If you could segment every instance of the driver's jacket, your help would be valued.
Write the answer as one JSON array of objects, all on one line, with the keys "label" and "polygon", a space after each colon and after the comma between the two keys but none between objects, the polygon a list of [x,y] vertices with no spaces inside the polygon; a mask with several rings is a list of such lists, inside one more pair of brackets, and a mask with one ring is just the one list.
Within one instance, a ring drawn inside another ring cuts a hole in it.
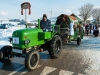
[{"label": "driver's jacket", "polygon": [[43,28],[48,29],[50,27],[51,21],[47,19],[46,21],[41,20],[40,23],[40,25],[41,29],[45,29]]}]

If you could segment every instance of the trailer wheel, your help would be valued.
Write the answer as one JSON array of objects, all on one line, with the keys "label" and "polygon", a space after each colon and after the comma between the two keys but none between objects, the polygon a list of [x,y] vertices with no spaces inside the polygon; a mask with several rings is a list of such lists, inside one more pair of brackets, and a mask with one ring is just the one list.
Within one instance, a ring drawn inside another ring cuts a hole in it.
[{"label": "trailer wheel", "polygon": [[59,36],[55,36],[51,41],[50,48],[48,51],[51,58],[58,58],[60,56],[61,52],[62,42],[60,37]]},{"label": "trailer wheel", "polygon": [[37,66],[39,62],[39,55],[38,51],[34,50],[31,50],[27,55],[25,59],[25,67],[29,70],[31,71],[35,69]]},{"label": "trailer wheel", "polygon": [[1,48],[0,55],[0,62],[1,62],[5,64],[10,64],[13,58],[12,47],[10,46],[5,46]]},{"label": "trailer wheel", "polygon": [[81,43],[81,38],[77,38],[77,45],[80,45]]}]

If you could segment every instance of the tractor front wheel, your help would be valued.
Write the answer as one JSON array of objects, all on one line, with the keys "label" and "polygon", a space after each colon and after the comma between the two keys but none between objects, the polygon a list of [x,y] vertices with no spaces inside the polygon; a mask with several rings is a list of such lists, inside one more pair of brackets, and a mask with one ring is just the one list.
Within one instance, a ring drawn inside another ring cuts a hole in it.
[{"label": "tractor front wheel", "polygon": [[29,70],[31,71],[35,69],[37,66],[39,62],[39,55],[38,51],[34,50],[31,50],[27,55],[25,59],[25,67]]}]

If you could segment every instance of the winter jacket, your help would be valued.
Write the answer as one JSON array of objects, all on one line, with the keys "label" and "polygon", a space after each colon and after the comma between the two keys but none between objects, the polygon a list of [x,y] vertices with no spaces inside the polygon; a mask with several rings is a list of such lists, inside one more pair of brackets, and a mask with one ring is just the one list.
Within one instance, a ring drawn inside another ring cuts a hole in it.
[{"label": "winter jacket", "polygon": [[40,22],[40,26],[43,30],[45,28],[48,29],[50,27],[51,23],[52,22],[48,19],[45,21],[41,20]]}]

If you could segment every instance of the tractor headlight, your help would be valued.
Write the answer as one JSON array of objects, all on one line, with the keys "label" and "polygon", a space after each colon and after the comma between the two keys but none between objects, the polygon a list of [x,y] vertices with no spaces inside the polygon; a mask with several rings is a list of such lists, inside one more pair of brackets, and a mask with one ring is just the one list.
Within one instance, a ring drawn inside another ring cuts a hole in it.
[{"label": "tractor headlight", "polygon": [[30,40],[25,40],[25,44],[29,44],[30,42]]}]

